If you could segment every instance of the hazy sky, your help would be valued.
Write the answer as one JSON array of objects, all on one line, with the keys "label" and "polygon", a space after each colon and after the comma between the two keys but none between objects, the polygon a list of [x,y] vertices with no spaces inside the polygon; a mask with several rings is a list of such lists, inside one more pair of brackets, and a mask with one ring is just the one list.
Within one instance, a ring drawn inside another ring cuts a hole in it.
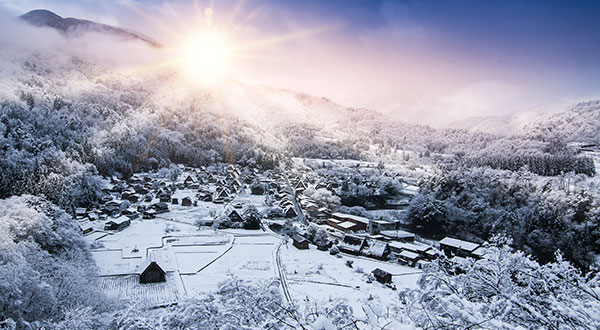
[{"label": "hazy sky", "polygon": [[[371,108],[395,115],[400,119],[438,124],[471,116],[503,114],[558,100],[574,101],[600,97],[600,1],[532,1],[518,0],[488,1],[475,0],[431,1],[356,1],[350,0],[328,1],[315,0],[229,1],[190,1],[130,0],[97,1],[35,0],[0,0],[4,11],[16,15],[35,8],[51,9],[61,16],[74,16],[138,30],[168,45],[181,33],[202,21],[205,8],[213,9],[212,25],[231,33],[231,42],[244,45],[260,41],[271,40],[247,51],[236,62],[236,78],[328,97],[344,105]],[[280,38],[291,35],[295,38]]]}]

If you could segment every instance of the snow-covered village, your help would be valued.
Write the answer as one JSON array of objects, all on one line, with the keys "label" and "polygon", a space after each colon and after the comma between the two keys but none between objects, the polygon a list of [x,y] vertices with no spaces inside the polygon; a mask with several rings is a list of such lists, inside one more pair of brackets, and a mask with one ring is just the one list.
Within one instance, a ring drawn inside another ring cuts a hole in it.
[{"label": "snow-covered village", "polygon": [[217,330],[600,329],[600,141],[600,4],[594,2],[544,1],[366,1],[176,0],[86,1],[0,0],[0,206],[0,330],[67,329],[113,330],[187,329]]},{"label": "snow-covered village", "polygon": [[[134,174],[129,181],[114,180],[107,184],[105,203],[98,209],[76,208],[76,214],[85,238],[92,246],[91,252],[98,266],[103,291],[120,299],[134,299],[150,306],[169,305],[187,297],[216,290],[219,284],[229,278],[238,278],[246,280],[275,279],[280,282],[284,296],[291,302],[292,296],[322,298],[332,295],[351,296],[358,304],[353,308],[360,308],[360,302],[375,299],[382,309],[398,287],[414,287],[423,262],[431,261],[440,251],[432,246],[414,241],[415,235],[399,229],[399,222],[390,220],[377,220],[331,211],[329,205],[321,206],[303,191],[312,190],[315,195],[314,183],[304,179],[299,171],[289,171],[293,178],[281,173],[241,170],[230,165],[219,168],[173,168],[171,172]],[[327,291],[325,297],[319,291]]]}]

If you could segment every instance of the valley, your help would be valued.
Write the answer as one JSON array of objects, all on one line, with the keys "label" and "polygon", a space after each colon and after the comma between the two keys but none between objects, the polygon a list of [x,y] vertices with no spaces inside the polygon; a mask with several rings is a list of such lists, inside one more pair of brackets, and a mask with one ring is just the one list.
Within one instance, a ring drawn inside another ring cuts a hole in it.
[{"label": "valley", "polygon": [[588,329],[600,329],[600,102],[596,89],[598,73],[597,6],[590,4],[535,4],[511,1],[494,4],[378,1],[312,2],[151,1],[37,2],[0,1],[0,47],[0,330],[66,329],[99,330],[202,329],[221,330]]}]

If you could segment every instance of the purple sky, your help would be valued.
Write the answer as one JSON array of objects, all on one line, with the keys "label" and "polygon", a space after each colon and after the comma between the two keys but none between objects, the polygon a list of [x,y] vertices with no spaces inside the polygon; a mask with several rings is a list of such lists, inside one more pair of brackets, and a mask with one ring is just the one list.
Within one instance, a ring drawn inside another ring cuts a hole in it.
[{"label": "purple sky", "polygon": [[[367,107],[380,110],[406,120],[438,124],[471,116],[500,115],[559,100],[574,101],[600,97],[600,1],[480,1],[476,0],[432,1],[360,1],[276,0],[268,1],[248,0],[242,3],[238,1],[197,1],[200,10],[210,7],[214,10],[213,25],[224,31],[232,31],[231,39],[234,44],[323,29],[318,33],[308,33],[301,36],[267,44],[252,50],[236,63],[236,78],[328,97],[344,105]],[[109,1],[23,0],[18,1],[0,0],[3,11],[16,15],[37,8],[50,9],[62,16],[85,18],[138,30],[168,45],[176,38],[173,34],[191,27],[199,20],[194,1],[120,0]],[[232,14],[238,5],[240,9],[232,20]]]}]

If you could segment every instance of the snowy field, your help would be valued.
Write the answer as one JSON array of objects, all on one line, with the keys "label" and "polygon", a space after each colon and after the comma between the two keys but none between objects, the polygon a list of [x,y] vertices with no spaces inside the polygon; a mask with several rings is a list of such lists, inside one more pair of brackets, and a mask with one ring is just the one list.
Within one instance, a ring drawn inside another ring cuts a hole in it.
[{"label": "snowy field", "polygon": [[191,295],[202,292],[212,291],[217,289],[219,283],[232,277],[236,277],[246,280],[261,280],[270,279],[276,276],[273,253],[281,239],[272,235],[263,233],[262,231],[251,231],[237,230],[231,248],[226,253],[214,256],[213,262],[194,274],[182,274],[181,278],[188,294]]},{"label": "snowy field", "polygon": [[[274,252],[281,239],[273,234],[257,230],[230,230],[216,231],[212,229],[201,229],[184,223],[158,219],[152,220],[134,220],[130,226],[119,232],[102,237],[97,240],[103,247],[92,250],[92,254],[99,268],[103,287],[111,296],[127,299],[135,297],[150,305],[163,304],[188,296],[217,289],[219,283],[233,276],[247,280],[262,280],[276,277],[274,262]],[[151,284],[138,284],[138,275],[146,258],[156,261],[167,274],[167,283]],[[166,233],[165,230],[167,224],[175,225],[176,231]],[[165,218],[173,217],[177,220],[175,212],[164,213]]]},{"label": "snowy field", "polygon": [[145,304],[151,306],[163,305],[178,302],[182,295],[177,285],[177,275],[171,272],[166,274],[166,282],[160,283],[152,283],[141,285],[138,282],[138,277],[134,275],[112,276],[101,277],[100,281],[102,290],[110,297],[123,299],[127,301]]},{"label": "snowy field", "polygon": [[[378,282],[367,283],[367,279],[370,272],[377,268],[383,269],[393,275],[392,280],[397,289],[416,287],[416,283],[420,275],[420,270],[388,262],[384,262],[366,258],[345,255],[341,258],[331,256],[328,252],[317,250],[315,246],[310,244],[310,250],[298,250],[289,243],[281,248],[281,257],[291,296],[294,300],[301,300],[307,297],[314,301],[321,301],[339,298],[345,299],[352,307],[357,316],[364,317],[363,305],[378,308],[389,306],[392,301],[397,301],[398,292]],[[353,260],[353,267],[351,268],[346,265],[347,260]]]},{"label": "snowy field", "polygon": [[[302,300],[308,296],[317,301],[339,298],[347,299],[360,314],[360,305],[385,305],[386,301],[393,301],[397,292],[377,282],[367,283],[368,274],[377,267],[393,274],[393,282],[398,288],[415,287],[419,274],[418,270],[392,263],[345,255],[341,258],[333,257],[328,252],[318,251],[312,244],[309,250],[298,250],[288,241],[282,244],[282,238],[272,233],[255,230],[232,229],[226,230],[198,229],[193,226],[175,223],[179,231],[165,233],[165,224],[174,222],[156,219],[152,220],[134,220],[131,226],[122,231],[99,239],[105,247],[91,251],[100,269],[102,287],[109,295],[125,299],[136,299],[150,305],[161,305],[204,292],[216,290],[221,282],[233,277],[254,281],[280,279],[280,269],[287,284],[284,289],[295,300]],[[167,282],[155,284],[138,284],[139,267],[147,257],[156,261],[167,273]],[[346,260],[354,260],[353,268],[346,266]],[[281,243],[279,262],[277,259],[278,247]],[[135,246],[139,252],[131,252]]]}]

